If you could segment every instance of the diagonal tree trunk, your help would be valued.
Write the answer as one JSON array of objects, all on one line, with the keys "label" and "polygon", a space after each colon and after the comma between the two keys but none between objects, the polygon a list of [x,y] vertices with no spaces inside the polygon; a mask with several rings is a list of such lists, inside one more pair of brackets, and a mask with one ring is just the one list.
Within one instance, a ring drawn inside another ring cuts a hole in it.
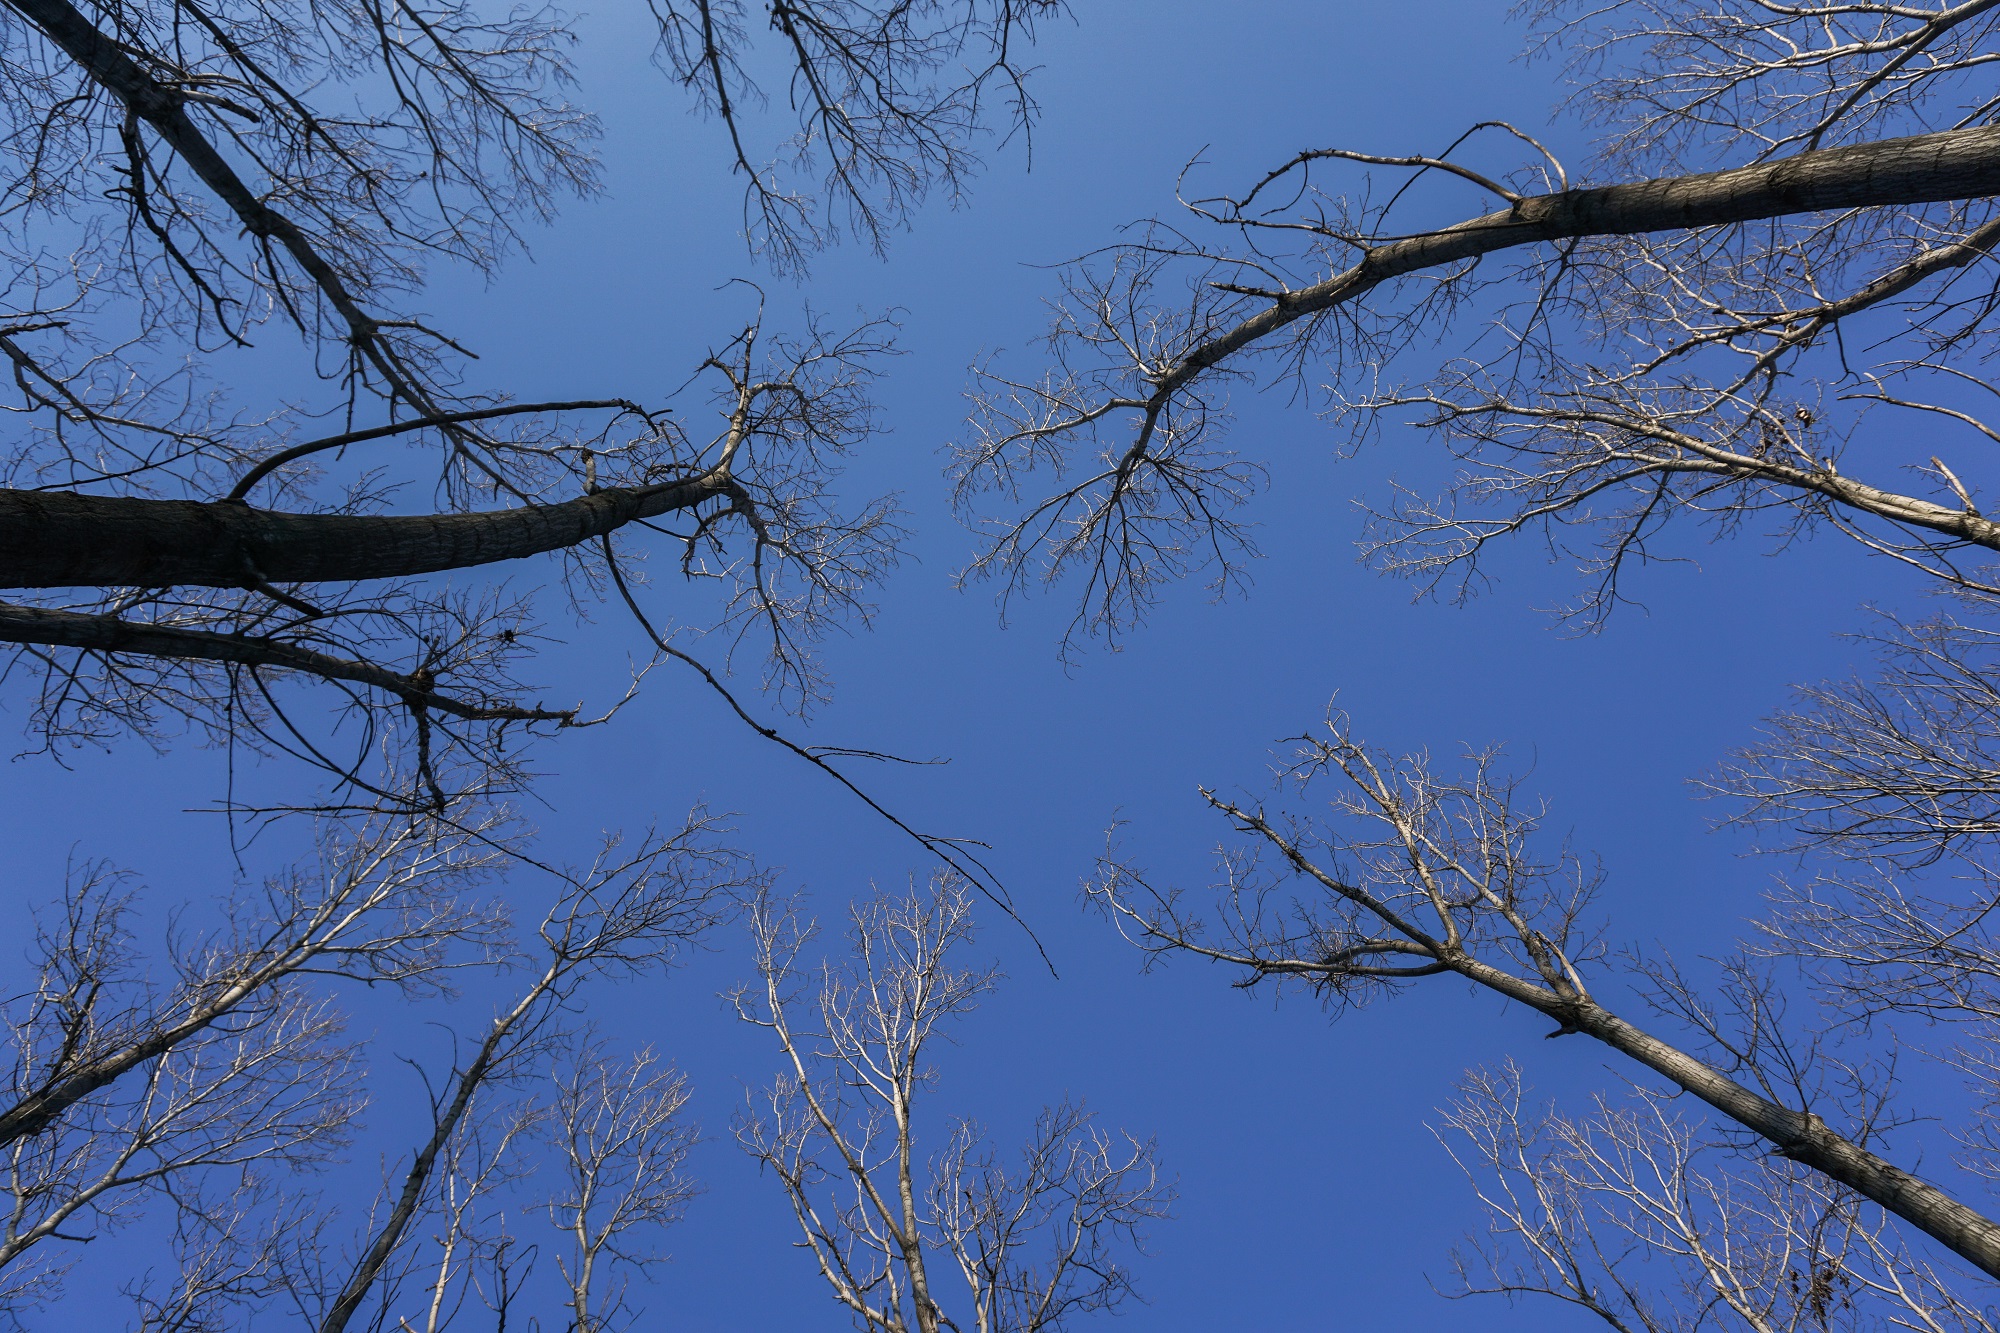
[{"label": "diagonal tree trunk", "polygon": [[1352,267],[1317,284],[1278,296],[1270,307],[1195,347],[1157,378],[1154,400],[1161,400],[1209,368],[1297,320],[1352,301],[1388,280],[1525,245],[1556,240],[1698,228],[1832,210],[1945,202],[2000,194],[2000,128],[1983,126],[1803,153],[1760,165],[1524,197],[1510,207],[1441,230],[1374,246]]}]

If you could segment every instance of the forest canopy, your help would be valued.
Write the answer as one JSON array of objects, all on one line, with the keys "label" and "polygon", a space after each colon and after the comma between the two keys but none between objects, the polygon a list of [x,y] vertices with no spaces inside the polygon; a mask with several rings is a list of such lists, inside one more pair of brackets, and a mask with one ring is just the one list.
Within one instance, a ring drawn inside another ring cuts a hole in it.
[{"label": "forest canopy", "polygon": [[[1992,1196],[2000,524],[1984,513],[2000,233],[2000,14],[1992,6],[1634,2],[1330,16],[1311,6],[1176,7],[1172,23],[1055,0],[666,0],[604,16],[485,3],[6,0],[0,32],[0,346],[12,369],[0,503],[0,625],[16,784],[0,1315],[23,1327],[419,1329],[824,1320],[882,1333],[1055,1333],[1121,1313],[1176,1323],[1332,1319],[1430,1287],[1505,1318],[1630,1329],[1994,1328],[2000,1211]],[[1299,92],[1271,54],[1355,52],[1366,70]]]}]

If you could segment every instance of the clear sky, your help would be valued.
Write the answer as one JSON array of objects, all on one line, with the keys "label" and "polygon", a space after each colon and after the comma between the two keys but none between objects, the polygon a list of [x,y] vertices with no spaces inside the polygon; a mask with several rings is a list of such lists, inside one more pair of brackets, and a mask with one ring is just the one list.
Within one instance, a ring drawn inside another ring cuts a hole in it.
[{"label": "clear sky", "polygon": [[[1448,981],[1330,1024],[1311,1002],[1236,993],[1221,972],[1181,962],[1151,974],[1103,922],[1083,911],[1078,887],[1114,818],[1127,818],[1126,846],[1162,878],[1199,887],[1222,827],[1199,803],[1199,784],[1264,790],[1271,743],[1315,725],[1336,692],[1363,735],[1397,749],[1507,743],[1580,847],[1603,854],[1611,936],[1694,956],[1727,950],[1774,868],[1742,857],[1686,786],[1784,700],[1787,683],[1847,673],[1864,652],[1836,636],[1908,586],[1831,539],[1776,553],[1754,536],[1712,547],[1690,530],[1671,540],[1695,562],[1640,571],[1633,607],[1593,638],[1566,637],[1541,610],[1572,592],[1575,576],[1525,543],[1503,558],[1498,588],[1466,609],[1421,602],[1355,563],[1356,496],[1441,471],[1425,436],[1395,433],[1352,460],[1323,423],[1279,394],[1237,393],[1236,444],[1272,470],[1252,513],[1264,553],[1248,596],[1217,604],[1185,585],[1116,654],[1093,648],[1065,668],[1055,650],[1069,608],[1061,591],[1020,604],[1003,627],[987,592],[951,588],[973,543],[947,512],[940,447],[960,433],[967,365],[996,348],[1022,352],[1042,328],[1054,263],[1114,239],[1118,225],[1171,208],[1177,171],[1198,153],[1225,184],[1253,178],[1296,149],[1336,144],[1393,153],[1436,151],[1477,119],[1547,126],[1562,92],[1551,67],[1516,61],[1525,37],[1494,4],[1083,0],[1042,46],[1032,167],[1018,144],[997,152],[963,209],[929,208],[881,261],[851,245],[822,256],[804,284],[770,279],[744,253],[720,139],[651,68],[638,5],[589,18],[580,96],[605,115],[607,198],[572,207],[491,285],[441,271],[423,306],[480,353],[477,378],[527,399],[665,393],[747,312],[740,276],[766,282],[774,326],[799,311],[904,310],[906,349],[883,386],[885,433],[861,451],[852,490],[902,490],[916,533],[913,558],[881,589],[877,626],[829,645],[836,700],[813,719],[811,740],[951,759],[946,767],[882,772],[877,787],[923,827],[981,838],[1061,974],[1052,979],[1016,928],[989,915],[980,944],[1012,978],[945,1056],[941,1103],[993,1123],[1003,1144],[1064,1092],[1087,1098],[1111,1124],[1155,1136],[1182,1195],[1140,1276],[1149,1300],[1120,1326],[1143,1329],[1572,1327],[1555,1308],[1463,1307],[1438,1298],[1452,1242],[1481,1223],[1475,1200],[1428,1128],[1462,1068],[1516,1057],[1540,1091],[1573,1096],[1622,1078],[1598,1049],[1542,1039],[1546,1024]],[[619,726],[558,738],[537,751],[552,841],[677,817],[698,799],[735,813],[742,843],[834,915],[850,895],[927,870],[913,849],[823,778],[749,734],[688,676],[662,670]],[[735,930],[670,978],[600,995],[595,1017],[619,1039],[652,1041],[690,1073],[707,1138],[694,1162],[708,1189],[672,1238],[640,1327],[685,1330],[845,1328],[791,1234],[783,1198],[728,1141],[730,1111],[774,1069],[774,1052],[725,1013],[716,995],[750,970]],[[11,923],[52,890],[73,847],[131,866],[165,899],[224,890],[235,872],[212,819],[182,812],[218,789],[215,755],[124,746],[108,757],[16,760],[0,819],[10,849]],[[601,689],[643,645],[609,614],[593,625],[563,626],[535,669],[552,699]],[[386,1098],[356,1156],[363,1174],[403,1136],[386,1120],[408,1077],[385,1059],[375,1076]],[[364,1009],[394,1044],[394,1011]]]}]

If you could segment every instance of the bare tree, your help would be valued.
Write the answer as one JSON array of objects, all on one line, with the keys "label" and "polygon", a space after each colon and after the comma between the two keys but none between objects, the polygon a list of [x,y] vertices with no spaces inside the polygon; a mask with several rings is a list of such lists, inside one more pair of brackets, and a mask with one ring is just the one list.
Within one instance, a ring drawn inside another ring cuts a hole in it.
[{"label": "bare tree", "polygon": [[[760,978],[734,995],[739,1015],[772,1033],[785,1057],[785,1071],[738,1122],[737,1139],[781,1184],[818,1270],[857,1328],[888,1333],[973,1328],[985,1333],[1064,1329],[1075,1315],[1116,1308],[1137,1293],[1120,1253],[1140,1248],[1145,1224],[1165,1217],[1174,1191],[1160,1176],[1152,1143],[1105,1133],[1080,1105],[1068,1102],[1043,1110],[1014,1170],[993,1154],[979,1125],[960,1119],[927,1163],[921,1156],[916,1106],[936,1077],[924,1052],[997,983],[995,971],[958,969],[949,956],[972,938],[971,897],[965,885],[941,875],[924,894],[877,898],[852,908],[851,961],[812,967],[801,960],[816,933],[791,903],[761,897],[752,909]],[[954,1318],[946,1289],[953,1269],[964,1286],[965,1310]]]},{"label": "bare tree", "polygon": [[539,1107],[528,1101],[481,1112],[480,1107],[469,1111],[440,1154],[433,1212],[436,1225],[427,1281],[420,1285],[426,1297],[421,1322],[404,1315],[400,1324],[423,1333],[439,1333],[454,1323],[474,1296],[481,1267],[501,1262],[510,1240],[503,1203],[506,1189],[533,1171],[534,1156],[519,1147],[539,1127]]},{"label": "bare tree", "polygon": [[[1475,123],[1444,152],[1309,150],[1227,194],[1185,199],[1186,217],[1072,267],[1049,339],[1054,364],[1042,375],[991,368],[974,392],[978,415],[955,465],[961,502],[992,534],[969,573],[1015,591],[1075,574],[1082,595],[1072,632],[1114,632],[1144,613],[1166,581],[1202,569],[1227,588],[1253,550],[1238,510],[1261,479],[1263,461],[1234,454],[1225,440],[1227,387],[1268,374],[1295,379],[1365,439],[1413,420],[1464,461],[1449,495],[1378,498],[1368,549],[1385,568],[1463,593],[1479,586],[1478,557],[1492,540],[1531,530],[1580,561],[1589,579],[1577,611],[1592,620],[1616,603],[1619,572],[1651,551],[1669,517],[1703,515],[1728,532],[1753,515],[1786,532],[1823,523],[1958,586],[1980,584],[1975,566],[2000,544],[1945,444],[1894,438],[1898,460],[1850,466],[1844,457],[1871,408],[1975,439],[1990,393],[1979,360],[1989,334],[2000,142],[1985,70],[1997,20],[1979,4],[1794,6],[1638,0],[1605,6],[1535,5],[1538,50],[1575,72],[1576,110],[1607,135],[1589,180],[1573,173],[1533,134],[1507,123]],[[1927,475],[1916,489],[1889,480],[1898,464]],[[1442,339],[1446,354],[1428,366],[1409,363]]]},{"label": "bare tree", "polygon": [[[1991,622],[2000,531],[1983,512],[1976,451],[2000,438],[1992,423],[2000,95],[1991,82],[2000,17],[1988,3],[1553,2],[1526,6],[1536,57],[1562,63],[1596,152],[1574,171],[1537,127],[1478,122],[1449,144],[1314,148],[1217,192],[1183,188],[1182,213],[1069,267],[1042,368],[983,367],[955,469],[960,505],[989,535],[966,577],[996,579],[1004,596],[1067,580],[1078,597],[1069,636],[1122,633],[1174,579],[1202,572],[1227,591],[1255,553],[1243,509],[1274,461],[1238,455],[1225,437],[1231,386],[1288,381],[1361,443],[1432,436],[1459,462],[1446,494],[1371,497],[1363,554],[1428,593],[1471,594],[1493,542],[1530,532],[1584,575],[1572,612],[1592,628],[1615,608],[1634,564],[1675,553],[1662,536],[1670,518],[1704,520],[1715,533],[1839,531],[1957,598],[1946,616],[1887,626],[1881,679],[1819,686],[1715,782],[1775,844],[1806,858],[1745,950],[1698,982],[1667,964],[1605,951],[1592,869],[1536,832],[1543,812],[1483,753],[1459,776],[1369,750],[1337,718],[1282,765],[1287,779],[1334,785],[1329,819],[1204,792],[1234,829],[1212,911],[1109,854],[1093,890],[1129,937],[1158,956],[1189,953],[1238,968],[1240,984],[1302,984],[1333,1007],[1455,975],[1610,1048],[1709,1108],[1719,1129],[1675,1118],[1650,1090],[1639,1111],[1540,1124],[1490,1082],[1458,1113],[1503,1228],[1527,1250],[1498,1285],[1578,1302],[1619,1327],[1984,1326],[1960,1274],[1904,1254],[1899,1226],[1928,1234],[1984,1279],[2000,1275],[2000,1233],[1969,1173],[1989,1171],[1991,1107],[1903,1106],[1889,1054],[1921,1052],[1990,1085],[1995,758]],[[1953,1122],[1967,1169],[1910,1173],[1925,1116]],[[1687,1276],[1678,1297],[1654,1299],[1633,1274],[1649,1257]],[[1805,1021],[1786,1016],[1794,964],[1825,1009]]]},{"label": "bare tree", "polygon": [[[0,1234],[0,1295],[9,1311],[52,1299],[76,1246],[161,1204],[180,1241],[179,1278],[135,1286],[143,1318],[156,1326],[206,1326],[236,1304],[284,1298],[302,1305],[320,1328],[344,1329],[363,1306],[423,1292],[425,1312],[413,1322],[435,1333],[498,1254],[483,1225],[521,1175],[514,1148],[552,1071],[549,1065],[583,984],[667,967],[755,874],[716,840],[713,821],[699,816],[682,830],[622,849],[611,843],[593,865],[560,874],[558,896],[525,951],[510,941],[505,912],[478,888],[503,857],[489,846],[497,831],[445,832],[433,821],[384,822],[328,837],[317,868],[270,881],[258,895],[227,901],[215,927],[174,937],[167,958],[179,980],[169,989],[151,980],[160,961],[138,946],[128,921],[135,903],[122,878],[97,865],[81,866],[67,898],[44,921],[31,962],[33,983],[9,1013],[13,1049],[5,1124],[7,1222]],[[340,979],[393,988],[408,999],[452,998],[460,975],[528,965],[531,978],[432,1084],[430,1123],[343,1265],[330,1212],[305,1223],[306,1172],[341,1162],[349,1126],[366,1103],[360,1080],[370,1044],[348,1038],[326,984]],[[662,1222],[656,1164],[678,1158],[686,1139],[665,1113],[631,1126],[598,1164],[600,1206]],[[590,1111],[589,1087],[571,1082],[553,1104],[577,1116]],[[421,1224],[438,1218],[436,1253],[426,1251]],[[617,1174],[634,1154],[646,1168],[635,1177]],[[614,1099],[610,1114],[629,1117],[634,1107]]]},{"label": "bare tree", "polygon": [[[430,577],[540,556],[580,615],[603,598],[631,611],[654,653],[688,660],[690,635],[707,628],[760,650],[768,684],[795,710],[823,694],[813,643],[827,626],[866,618],[868,589],[894,563],[901,535],[890,498],[841,495],[841,465],[878,427],[867,391],[894,338],[888,319],[765,331],[761,311],[694,361],[688,395],[713,389],[710,415],[595,387],[558,401],[528,402],[469,375],[470,349],[415,313],[427,264],[491,270],[565,199],[599,189],[595,118],[572,100],[575,21],[557,11],[394,0],[302,8],[253,0],[92,3],[23,0],[0,8],[0,254],[7,278],[0,333],[15,392],[0,491],[0,630],[45,746],[181,732],[302,761],[333,781],[331,793],[230,792],[235,810],[454,813],[520,788],[524,737],[606,719],[619,707],[540,701],[521,673],[550,611],[546,594]],[[850,228],[877,245],[933,187],[961,191],[987,126],[1028,128],[1025,52],[1060,0],[789,0],[755,23],[735,0],[655,0],[659,67],[718,120],[747,188],[752,245],[790,269]],[[297,335],[316,375],[264,403],[228,387],[229,355],[269,330]],[[789,87],[799,129],[768,161],[742,116],[772,81]],[[694,598],[675,605],[673,636],[642,610],[649,554],[675,561]],[[840,752],[784,742],[829,772]],[[724,661],[694,665],[724,695]],[[952,842],[916,835],[939,856],[960,856]]]},{"label": "bare tree", "polygon": [[570,1293],[570,1326],[578,1333],[621,1327],[634,1313],[627,1304],[625,1270],[643,1268],[658,1258],[648,1235],[679,1220],[697,1187],[681,1172],[695,1132],[681,1117],[688,1098],[685,1079],[645,1049],[618,1065],[600,1041],[585,1040],[573,1047],[556,1076],[548,1131],[555,1143],[562,1182],[547,1204],[550,1224],[565,1237],[567,1253],[559,1262]]},{"label": "bare tree", "polygon": [[[419,1241],[413,1226],[376,1281],[374,1326],[440,1333],[471,1314],[476,1321],[489,1311],[503,1330],[509,1318],[558,1319],[576,1333],[624,1327],[639,1311],[629,1297],[630,1279],[660,1259],[656,1234],[679,1220],[698,1187],[681,1171],[696,1134],[684,1116],[687,1081],[645,1049],[620,1062],[608,1043],[588,1031],[555,1030],[544,1042],[547,1058],[527,1076],[490,1076],[440,1151],[431,1195],[418,1209],[435,1230]],[[533,1283],[543,1225],[552,1232],[558,1283]],[[514,1097],[496,1096],[510,1084]]]},{"label": "bare tree", "polygon": [[1988,1333],[1992,1316],[1963,1294],[1966,1275],[1925,1262],[1910,1252],[1879,1210],[1782,1157],[1742,1154],[1676,1112],[1669,1099],[1641,1090],[1624,1106],[1601,1098],[1588,1119],[1575,1120],[1529,1102],[1517,1067],[1470,1074],[1445,1118],[1446,1142],[1477,1188],[1491,1218],[1489,1236],[1455,1256],[1458,1294],[1552,1297],[1589,1312],[1620,1333],[1654,1333],[1712,1327],[1765,1332],[1896,1327]]},{"label": "bare tree", "polygon": [[[736,856],[711,844],[704,821],[671,838],[649,840],[627,853],[610,844],[593,865],[571,877],[539,928],[532,978],[511,1003],[501,1006],[470,1053],[431,1085],[431,1128],[414,1149],[399,1182],[373,1217],[350,1264],[330,1282],[302,1284],[296,1298],[312,1311],[319,1333],[341,1333],[369,1301],[393,1302],[400,1284],[383,1282],[393,1265],[412,1263],[413,1226],[437,1198],[438,1168],[478,1102],[496,1086],[531,1075],[561,1033],[561,1019],[586,981],[630,975],[669,966],[687,944],[711,926],[725,897],[749,885]],[[658,1121],[652,1132],[665,1133],[670,1127]]]},{"label": "bare tree", "polygon": [[[552,1073],[585,983],[667,966],[751,874],[702,817],[573,870],[531,846],[505,805],[531,778],[525,739],[616,714],[539,700],[523,674],[551,608],[621,607],[657,658],[688,662],[746,722],[852,787],[835,761],[870,752],[802,746],[753,716],[723,678],[754,655],[779,703],[801,714],[826,692],[814,650],[826,628],[867,620],[870,589],[896,561],[901,532],[892,498],[844,495],[843,462],[880,430],[871,385],[894,345],[893,319],[765,321],[717,331],[674,407],[595,385],[550,402],[474,377],[472,350],[419,314],[426,272],[440,264],[489,272],[566,198],[598,189],[594,118],[572,100],[575,21],[556,10],[421,0],[296,5],[255,0],[9,0],[0,14],[0,349],[13,376],[0,486],[0,635],[40,747],[194,739],[303,763],[316,789],[229,790],[231,816],[313,815],[324,832],[318,865],[285,872],[161,954],[135,945],[117,880],[90,870],[46,927],[9,1021],[14,1060],[0,1124],[13,1182],[0,1269],[15,1304],[55,1293],[67,1246],[166,1199],[180,1263],[132,1286],[146,1328],[218,1327],[257,1302],[288,1301],[313,1326],[441,1329],[473,1310],[526,1308],[538,1249],[515,1233],[537,1206],[579,1247],[559,1263],[578,1330],[620,1320],[625,1278],[685,1197],[678,1085],[641,1063],[623,1088]],[[881,244],[931,189],[962,191],[984,129],[1031,124],[1025,52],[1060,0],[787,0],[754,21],[735,0],[655,0],[659,66],[719,121],[745,183],[751,247],[790,272],[844,231]],[[425,1074],[430,1110],[363,1223],[305,1202],[302,1169],[338,1161],[368,1048],[342,1033],[329,983],[383,985],[411,1000],[453,1001],[456,978],[516,966],[527,980]],[[524,947],[481,882],[508,866],[556,885],[556,903]],[[297,342],[309,371],[265,399],[230,384],[237,351],[263,339]],[[764,86],[790,88],[798,132],[765,157],[742,113]],[[523,1198],[527,1145],[567,1163],[572,1193]],[[501,586],[512,562],[548,555],[540,591]],[[650,584],[677,573],[685,591],[665,632]],[[935,854],[982,874],[965,848],[894,821]],[[715,633],[723,655],[696,661],[685,631]]]},{"label": "bare tree", "polygon": [[[608,1044],[588,1031],[557,1028],[545,1034],[541,1064],[490,1075],[445,1141],[412,1221],[375,1278],[363,1326],[440,1333],[469,1318],[478,1327],[489,1314],[503,1330],[510,1320],[559,1322],[576,1333],[624,1327],[641,1311],[630,1296],[631,1279],[664,1257],[657,1234],[677,1222],[699,1189],[681,1170],[696,1133],[684,1116],[687,1082],[645,1049],[620,1062]],[[328,1285],[329,1272],[296,1264],[289,1275],[294,1296]],[[554,1249],[553,1275],[543,1261],[544,1249]]]},{"label": "bare tree", "polygon": [[[1356,742],[1337,716],[1325,736],[1304,738],[1287,776],[1301,783],[1332,782],[1331,821],[1275,812],[1208,793],[1207,799],[1249,843],[1225,859],[1218,914],[1212,923],[1129,863],[1107,857],[1091,890],[1134,941],[1157,956],[1190,953],[1246,970],[1243,984],[1297,982],[1341,1007],[1436,976],[1457,976],[1554,1021],[1553,1037],[1580,1035],[1603,1044],[1713,1108],[1729,1122],[1930,1236],[1987,1274],[2000,1273],[2000,1228],[1952,1186],[1914,1175],[1883,1155],[1881,1111],[1891,1085],[1861,1073],[1843,1081],[1827,1050],[1786,1030],[1781,995],[1748,963],[1728,970],[1725,985],[1712,996],[1668,967],[1628,960],[1653,993],[1653,1019],[1627,1017],[1593,977],[1606,963],[1590,908],[1598,879],[1568,850],[1540,851],[1535,844],[1543,811],[1523,802],[1490,753],[1474,757],[1466,777],[1440,777],[1423,756],[1394,761]],[[1667,1039],[1654,1029],[1671,1023],[1687,1035]],[[1309,891],[1302,897],[1284,887],[1294,879]]]},{"label": "bare tree", "polygon": [[8,1148],[5,1234],[0,1239],[1,1300],[12,1310],[48,1295],[64,1264],[50,1253],[91,1241],[101,1231],[133,1217],[145,1196],[186,1207],[182,1180],[245,1170],[255,1165],[297,1169],[322,1164],[341,1145],[343,1127],[355,1110],[352,1060],[331,1014],[302,997],[286,996],[266,1006],[256,1021],[155,1057],[103,1096],[91,1099],[64,1117],[59,1129],[18,1139]]},{"label": "bare tree", "polygon": [[271,1184],[248,1172],[209,1194],[188,1193],[200,1206],[179,1209],[169,1251],[174,1261],[165,1280],[151,1267],[140,1277],[123,1284],[123,1292],[133,1301],[136,1328],[143,1333],[185,1333],[226,1328],[280,1293],[287,1255],[313,1239],[316,1229],[301,1199],[277,1208],[270,1207]]},{"label": "bare tree", "polygon": [[353,1113],[353,1053],[336,1016],[307,987],[317,977],[342,977],[395,987],[412,996],[449,990],[454,971],[498,961],[505,921],[471,892],[494,858],[470,837],[378,823],[354,836],[329,835],[319,865],[268,881],[260,894],[229,902],[215,929],[174,939],[168,958],[175,984],[162,989],[128,925],[134,898],[123,878],[100,864],[78,865],[64,900],[42,920],[31,956],[32,983],[10,1007],[9,1094],[0,1129],[9,1158],[9,1222],[0,1264],[15,1299],[46,1289],[65,1263],[47,1255],[134,1214],[145,1195],[185,1206],[202,1195],[193,1180],[267,1161],[303,1166],[324,1160],[343,1144],[342,1126]]},{"label": "bare tree", "polygon": [[496,861],[478,835],[493,833],[492,825],[469,834],[418,823],[384,821],[363,828],[358,837],[328,836],[319,865],[267,880],[261,895],[231,905],[225,925],[213,934],[175,942],[175,988],[162,998],[140,970],[127,919],[133,904],[122,878],[101,864],[79,865],[59,912],[43,920],[32,961],[35,987],[17,1008],[12,1102],[0,1115],[0,1142],[11,1143],[50,1127],[72,1106],[147,1062],[235,1021],[258,1026],[261,1006],[312,976],[334,976],[394,986],[413,996],[448,988],[452,970],[496,961],[505,924],[495,905],[473,898],[469,891]]}]

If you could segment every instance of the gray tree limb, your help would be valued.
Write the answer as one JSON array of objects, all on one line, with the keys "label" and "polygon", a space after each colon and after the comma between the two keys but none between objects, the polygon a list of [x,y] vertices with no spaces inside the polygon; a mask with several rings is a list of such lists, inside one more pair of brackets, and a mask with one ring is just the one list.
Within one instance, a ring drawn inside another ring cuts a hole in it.
[{"label": "gray tree limb", "polygon": [[[1269,823],[1261,813],[1208,794],[1209,804],[1277,848],[1294,870],[1369,912],[1450,971],[1551,1018],[1560,1025],[1552,1035],[1584,1034],[1643,1064],[1773,1144],[1781,1154],[1852,1189],[1927,1234],[1989,1275],[2000,1276],[2000,1224],[1832,1129],[1818,1115],[1776,1103],[1712,1065],[1640,1029],[1596,1002],[1574,979],[1574,969],[1547,937],[1520,922],[1520,937],[1543,974],[1543,985],[1474,956],[1455,927],[1444,938],[1425,930],[1362,887],[1343,881],[1306,856],[1297,842]],[[1323,976],[1332,971],[1326,964],[1302,960],[1259,960],[1196,947],[1197,953],[1267,971]],[[1174,937],[1172,947],[1189,947],[1185,939]]]}]

